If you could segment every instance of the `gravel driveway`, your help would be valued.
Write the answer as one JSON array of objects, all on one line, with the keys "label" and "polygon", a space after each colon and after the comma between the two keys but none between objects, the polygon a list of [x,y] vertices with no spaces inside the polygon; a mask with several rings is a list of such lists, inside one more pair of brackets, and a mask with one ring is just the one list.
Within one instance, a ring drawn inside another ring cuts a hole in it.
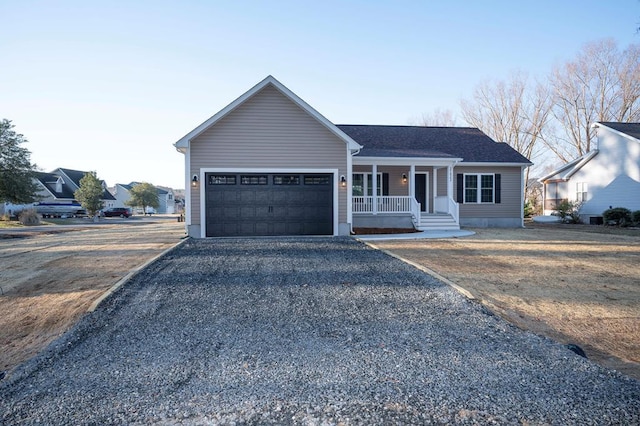
[{"label": "gravel driveway", "polygon": [[393,258],[349,238],[283,238],[191,240],[147,268],[40,355],[0,382],[0,421],[5,424],[215,424],[219,423],[282,424],[496,423],[501,424],[640,424],[640,382],[597,366],[556,343],[515,328],[433,278]]}]

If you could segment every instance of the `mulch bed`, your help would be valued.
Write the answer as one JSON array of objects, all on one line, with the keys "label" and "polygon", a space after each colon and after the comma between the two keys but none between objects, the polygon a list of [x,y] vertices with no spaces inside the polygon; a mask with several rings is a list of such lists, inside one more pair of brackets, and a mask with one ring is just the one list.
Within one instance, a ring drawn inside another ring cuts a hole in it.
[{"label": "mulch bed", "polygon": [[361,235],[382,234],[397,234],[414,233],[419,231],[413,228],[353,228],[354,235]]}]

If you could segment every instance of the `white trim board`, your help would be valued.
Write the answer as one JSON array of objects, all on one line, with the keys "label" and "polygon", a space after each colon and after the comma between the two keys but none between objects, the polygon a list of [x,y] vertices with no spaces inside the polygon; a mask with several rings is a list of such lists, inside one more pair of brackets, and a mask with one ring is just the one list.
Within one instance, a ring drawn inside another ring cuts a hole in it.
[{"label": "white trim board", "polygon": [[206,238],[206,226],[205,173],[258,173],[273,174],[277,173],[304,174],[333,174],[333,183],[334,187],[333,196],[333,236],[339,235],[339,194],[341,189],[339,179],[339,169],[305,168],[201,168],[199,172],[200,216],[200,234],[201,238]]}]

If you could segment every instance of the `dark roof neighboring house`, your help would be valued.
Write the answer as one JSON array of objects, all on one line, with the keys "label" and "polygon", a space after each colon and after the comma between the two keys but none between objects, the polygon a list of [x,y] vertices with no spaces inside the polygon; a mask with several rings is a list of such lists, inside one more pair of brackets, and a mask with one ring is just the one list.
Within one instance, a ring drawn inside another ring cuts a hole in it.
[{"label": "dark roof neighboring house", "polygon": [[[135,186],[139,184],[141,184],[141,182],[132,182],[128,184],[117,184],[129,191]],[[165,195],[169,193],[169,190],[162,187],[154,186],[156,189],[158,193],[158,195]]]},{"label": "dark roof neighboring house", "polygon": [[62,182],[63,178],[59,174],[40,172],[36,172],[35,175],[36,179],[57,199],[74,199],[74,194],[75,188],[70,187],[68,184],[59,184],[58,181]]},{"label": "dark roof neighboring house", "polygon": [[478,129],[466,127],[435,127],[413,126],[361,125],[338,125],[336,126],[363,147],[357,156],[372,157],[462,158],[465,163],[512,163],[531,164],[531,162],[507,144],[496,142]]},{"label": "dark roof neighboring house", "polygon": [[636,139],[640,140],[640,123],[632,123],[610,122],[599,122],[595,124],[599,124],[628,135]]},{"label": "dark roof neighboring house", "polygon": [[[80,186],[80,181],[88,172],[62,168],[59,168],[50,173],[37,172],[36,177],[55,198],[68,199],[74,199],[74,193]],[[104,188],[102,200],[115,200],[115,197],[106,189],[106,185],[104,181],[101,181]],[[61,185],[56,184],[60,178],[61,182]],[[60,188],[60,192],[56,190]]]}]

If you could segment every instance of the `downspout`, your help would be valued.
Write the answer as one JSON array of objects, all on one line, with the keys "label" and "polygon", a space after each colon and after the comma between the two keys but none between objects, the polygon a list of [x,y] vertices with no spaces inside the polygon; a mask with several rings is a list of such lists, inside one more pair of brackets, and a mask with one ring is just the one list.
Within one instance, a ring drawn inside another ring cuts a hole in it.
[{"label": "downspout", "polygon": [[361,147],[354,150],[350,148],[348,143],[347,145],[347,177],[346,175],[347,183],[347,221],[349,228],[349,234],[352,235],[354,234],[353,228],[352,201],[352,171],[353,157],[360,153]]},{"label": "downspout", "polygon": [[191,225],[192,221],[191,213],[192,209],[191,200],[191,194],[192,186],[191,188],[190,169],[190,143],[183,153],[185,156],[185,226],[187,235],[189,235],[189,226]]},{"label": "downspout", "polygon": [[524,228],[524,211],[525,195],[524,191],[526,186],[524,181],[525,177],[525,169],[529,167],[524,165],[522,166],[521,167],[521,202],[520,206],[521,206],[520,212],[521,218],[521,227]]}]

